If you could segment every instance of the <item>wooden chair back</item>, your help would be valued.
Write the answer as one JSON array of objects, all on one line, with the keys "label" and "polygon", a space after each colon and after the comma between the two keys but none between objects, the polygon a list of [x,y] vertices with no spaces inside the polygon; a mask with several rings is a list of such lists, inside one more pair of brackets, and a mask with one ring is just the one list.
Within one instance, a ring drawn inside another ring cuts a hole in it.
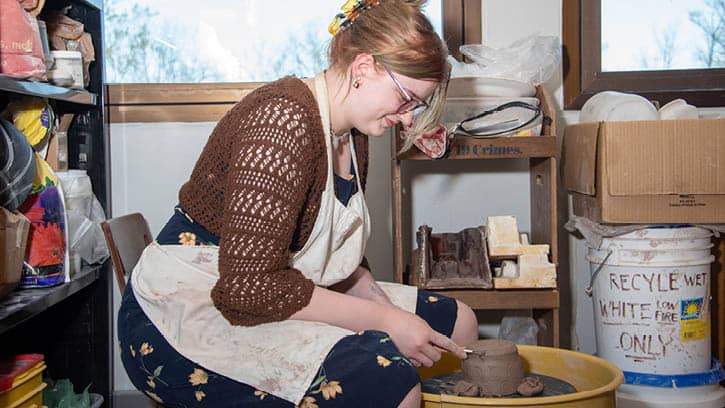
[{"label": "wooden chair back", "polygon": [[147,222],[141,213],[134,213],[106,220],[101,224],[110,254],[113,267],[121,293],[125,290],[126,284],[143,251],[146,247],[153,239]]}]

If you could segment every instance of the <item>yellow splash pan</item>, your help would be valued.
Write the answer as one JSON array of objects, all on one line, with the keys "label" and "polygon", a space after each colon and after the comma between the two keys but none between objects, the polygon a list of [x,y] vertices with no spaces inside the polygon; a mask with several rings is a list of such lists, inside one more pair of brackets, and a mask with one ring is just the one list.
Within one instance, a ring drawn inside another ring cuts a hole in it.
[{"label": "yellow splash pan", "polygon": [[[525,372],[531,372],[557,378],[567,382],[576,388],[576,393],[556,396],[524,398],[479,398],[423,393],[421,406],[425,408],[440,407],[451,408],[483,406],[492,407],[574,407],[594,408],[615,407],[616,401],[615,390],[624,380],[623,373],[617,366],[603,359],[586,354],[563,349],[537,346],[517,345]],[[433,367],[417,369],[422,379],[450,373],[461,369],[460,360],[450,353],[446,353]]]}]

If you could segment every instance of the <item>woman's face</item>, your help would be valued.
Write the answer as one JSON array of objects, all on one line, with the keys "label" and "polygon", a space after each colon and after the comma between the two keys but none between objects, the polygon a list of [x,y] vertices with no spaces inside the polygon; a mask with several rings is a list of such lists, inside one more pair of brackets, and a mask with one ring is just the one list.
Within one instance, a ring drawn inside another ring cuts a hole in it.
[{"label": "woman's face", "polygon": [[382,136],[387,128],[391,128],[397,123],[401,123],[404,128],[411,126],[413,119],[413,111],[404,111],[419,105],[429,97],[438,85],[435,81],[410,78],[384,69],[379,69],[364,78],[359,87],[351,90],[355,95],[355,102],[350,105],[350,116],[353,127],[370,136]]}]

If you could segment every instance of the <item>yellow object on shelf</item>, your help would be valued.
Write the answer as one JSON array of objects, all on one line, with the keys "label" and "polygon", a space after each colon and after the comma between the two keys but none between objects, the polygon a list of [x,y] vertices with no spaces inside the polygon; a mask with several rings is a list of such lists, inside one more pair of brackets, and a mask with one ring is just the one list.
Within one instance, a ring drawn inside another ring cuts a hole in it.
[{"label": "yellow object on shelf", "polygon": [[19,100],[9,103],[4,113],[25,136],[29,144],[39,151],[42,149],[50,136],[55,118],[54,113],[51,107],[45,100],[35,97],[26,97]]},{"label": "yellow object on shelf", "polygon": [[42,373],[46,366],[44,361],[40,361],[24,372],[15,377],[11,388],[1,393],[0,394],[0,407],[7,408],[30,408],[35,407],[40,408],[42,405],[42,392],[46,385],[42,380]]},{"label": "yellow object on shelf", "polygon": [[[549,376],[565,381],[574,386],[577,392],[563,395],[542,397],[518,398],[482,398],[426,393],[422,394],[422,408],[443,407],[447,408],[490,407],[546,407],[569,408],[579,407],[588,408],[609,408],[615,406],[615,390],[625,380],[622,371],[613,364],[603,359],[586,354],[563,349],[537,346],[517,345],[525,371]],[[419,368],[418,371],[422,379],[447,374],[461,369],[460,360],[450,353],[446,353],[432,368]]]}]

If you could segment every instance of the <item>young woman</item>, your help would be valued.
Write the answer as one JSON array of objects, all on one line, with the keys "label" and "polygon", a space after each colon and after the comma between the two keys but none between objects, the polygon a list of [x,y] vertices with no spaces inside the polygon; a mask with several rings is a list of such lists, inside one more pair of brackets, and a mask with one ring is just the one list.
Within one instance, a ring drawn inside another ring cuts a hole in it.
[{"label": "young woman", "polygon": [[409,142],[438,122],[448,74],[447,49],[421,11],[423,0],[348,1],[331,26],[330,68],[309,80],[287,77],[254,90],[219,121],[180,194],[180,203],[155,242],[147,248],[133,274],[121,304],[118,327],[124,366],[136,388],[168,406],[245,407],[249,406],[366,407],[420,406],[420,382],[415,366],[430,366],[447,350],[465,359],[460,347],[477,339],[477,322],[470,308],[456,300],[406,286],[374,281],[363,255],[371,226],[363,194],[368,163],[367,137],[379,137],[399,122],[407,131]]}]

